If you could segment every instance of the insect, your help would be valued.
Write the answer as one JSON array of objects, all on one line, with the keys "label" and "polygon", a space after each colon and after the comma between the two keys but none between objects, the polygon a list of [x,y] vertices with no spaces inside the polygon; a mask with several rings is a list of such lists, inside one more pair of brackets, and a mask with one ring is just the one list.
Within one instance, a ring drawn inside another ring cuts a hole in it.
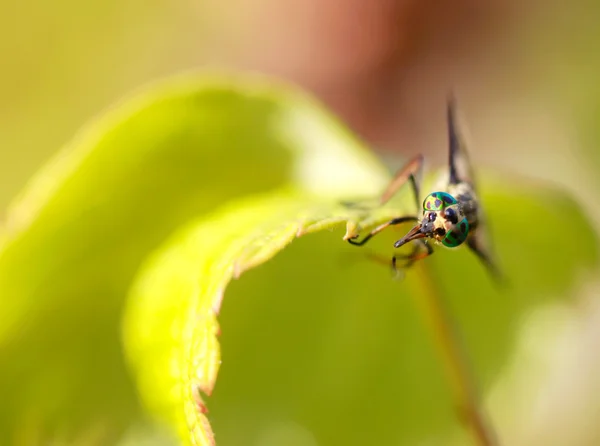
[{"label": "insect", "polygon": [[431,255],[434,251],[428,240],[431,239],[449,248],[455,248],[465,243],[477,256],[495,278],[500,279],[500,273],[492,258],[486,232],[485,216],[477,195],[471,167],[457,123],[456,100],[450,96],[447,102],[447,121],[449,141],[448,181],[441,189],[426,196],[421,206],[419,199],[420,193],[420,181],[423,164],[423,156],[419,154],[398,171],[381,196],[380,203],[382,205],[389,201],[404,184],[410,182],[415,197],[416,209],[422,209],[422,216],[408,215],[395,218],[375,228],[360,241],[357,235],[347,240],[352,244],[359,246],[363,245],[380,232],[390,226],[412,221],[417,223],[406,235],[394,243],[394,247],[398,248],[414,240],[415,246],[411,254],[393,256],[392,265],[396,271],[399,257],[405,261],[404,267],[408,267],[416,261]]}]

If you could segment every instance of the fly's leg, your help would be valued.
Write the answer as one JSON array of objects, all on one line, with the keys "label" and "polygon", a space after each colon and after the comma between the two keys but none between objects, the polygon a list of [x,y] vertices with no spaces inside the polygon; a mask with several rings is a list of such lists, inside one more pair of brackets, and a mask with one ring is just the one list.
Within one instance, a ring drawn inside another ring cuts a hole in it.
[{"label": "fly's leg", "polygon": [[386,228],[390,226],[400,224],[409,221],[418,221],[418,218],[415,216],[406,216],[393,219],[376,227],[360,241],[355,240],[358,236],[358,235],[351,239],[348,239],[348,242],[353,245],[359,246],[363,245],[374,236]]},{"label": "fly's leg", "polygon": [[380,204],[382,205],[389,201],[406,182],[410,180],[413,191],[417,212],[420,208],[419,198],[420,196],[420,184],[422,175],[423,161],[423,155],[418,155],[407,163],[404,167],[397,171],[380,198]]},{"label": "fly's leg", "polygon": [[[405,262],[402,266],[402,268],[408,268],[413,265],[416,261],[421,260],[429,256],[435,252],[431,246],[431,245],[422,240],[418,240],[415,244],[415,248],[413,250],[411,254],[403,255],[394,255],[392,258],[392,267],[394,271],[398,272],[398,259],[404,260]],[[421,248],[424,246],[425,250],[424,252]]]},{"label": "fly's leg", "polygon": [[[422,175],[423,159],[424,161],[423,155],[417,155],[395,173],[394,177],[389,183],[385,190],[379,198],[379,205],[383,205],[388,202],[407,181],[410,181],[414,194],[417,212],[420,208],[419,198],[420,196],[420,184]],[[342,204],[347,207],[366,210],[370,209],[370,206],[366,206],[362,204],[353,202],[343,202]]]},{"label": "fly's leg", "polygon": [[[420,206],[419,202],[420,184],[423,162],[423,155],[418,155],[397,172],[381,196],[380,203],[382,205],[389,201],[406,182],[410,181],[414,195],[417,212]],[[357,246],[362,246],[375,235],[389,226],[395,225],[410,221],[418,221],[418,217],[414,216],[405,216],[393,219],[376,227],[364,238],[360,241],[355,240],[359,235],[347,240],[350,243]]]},{"label": "fly's leg", "polygon": [[[367,254],[368,258],[373,261],[386,266],[391,266],[392,272],[396,279],[400,278],[402,270],[410,267],[417,261],[425,258],[434,253],[433,248],[423,240],[419,240],[415,244],[413,251],[409,254],[398,254],[393,256],[390,263],[389,258],[373,252]],[[404,261],[403,265],[399,265],[399,260]]]}]

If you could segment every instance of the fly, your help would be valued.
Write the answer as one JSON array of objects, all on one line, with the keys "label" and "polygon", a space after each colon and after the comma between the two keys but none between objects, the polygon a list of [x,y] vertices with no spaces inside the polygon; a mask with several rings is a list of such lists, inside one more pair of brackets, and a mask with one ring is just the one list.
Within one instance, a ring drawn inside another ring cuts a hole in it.
[{"label": "fly", "polygon": [[500,277],[499,271],[492,259],[486,236],[485,216],[477,195],[471,167],[457,123],[456,102],[451,96],[447,103],[447,121],[449,140],[448,180],[444,187],[427,195],[421,205],[420,200],[420,180],[422,175],[423,155],[418,155],[397,172],[380,198],[380,206],[389,201],[406,182],[410,182],[415,199],[416,209],[422,210],[421,216],[413,215],[397,217],[376,227],[361,240],[358,240],[359,234],[347,240],[352,244],[362,246],[375,235],[390,226],[412,221],[417,223],[406,235],[395,242],[393,247],[398,248],[412,241],[416,242],[412,253],[405,255],[393,255],[392,264],[396,270],[398,259],[405,261],[404,267],[408,267],[418,260],[425,258],[434,252],[432,246],[427,241],[431,239],[449,248],[455,248],[465,243],[476,255],[496,278]]}]

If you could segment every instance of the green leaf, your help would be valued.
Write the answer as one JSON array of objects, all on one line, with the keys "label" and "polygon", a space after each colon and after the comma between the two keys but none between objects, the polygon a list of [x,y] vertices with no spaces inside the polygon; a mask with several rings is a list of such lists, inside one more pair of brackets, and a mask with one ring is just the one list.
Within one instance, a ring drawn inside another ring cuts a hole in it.
[{"label": "green leaf", "polygon": [[[212,397],[206,403],[219,444],[414,444],[429,436],[443,439],[457,422],[449,392],[418,308],[423,286],[409,270],[405,281],[391,281],[388,269],[366,259],[371,249],[388,257],[392,241],[402,233],[392,228],[378,236],[368,250],[351,247],[342,240],[344,223],[351,234],[406,211],[411,201],[407,190],[383,209],[349,210],[340,201],[376,196],[388,179],[385,168],[316,103],[295,90],[257,78],[226,78],[214,76],[180,79],[152,88],[117,107],[84,130],[48,167],[38,174],[11,210],[0,249],[0,392],[4,403],[0,411],[0,444],[32,443],[66,439],[78,444],[111,444],[142,416],[135,381],[144,406],[179,433],[184,442],[210,442],[210,432],[197,398],[213,389],[221,355],[215,338],[220,324],[223,365]],[[513,286],[504,295],[492,286],[484,269],[466,249],[441,250],[425,262],[432,282],[457,317],[478,376],[489,385],[506,359],[521,318],[542,301],[571,295],[583,269],[597,262],[596,237],[580,210],[563,193],[507,179],[484,182],[483,198],[489,213],[500,258]],[[131,368],[124,359],[121,324],[125,314],[125,343]],[[214,315],[225,292],[218,323]],[[294,239],[274,260],[261,265]],[[227,283],[243,272],[242,280]]]},{"label": "green leaf", "polygon": [[[223,297],[234,301],[223,316],[225,367],[229,369],[209,403],[221,444],[260,444],[284,429],[283,441],[293,443],[295,437],[310,429],[319,444],[407,444],[432,432],[434,438],[455,422],[450,395],[441,373],[443,367],[431,353],[430,336],[423,328],[412,304],[421,305],[423,287],[409,271],[406,282],[395,283],[371,265],[360,263],[340,269],[343,251],[336,235],[316,236],[312,233],[341,226],[345,221],[364,226],[361,216],[335,204],[286,194],[252,198],[229,204],[174,236],[148,263],[132,291],[126,326],[126,344],[149,408],[176,427],[185,444],[213,444],[213,434],[205,414],[206,402],[201,393],[211,395],[221,361],[217,318]],[[501,245],[499,250],[511,282],[510,292],[501,293],[469,252],[442,252],[427,261],[434,286],[456,314],[480,376],[488,384],[505,361],[520,318],[550,293],[567,289],[581,265],[595,262],[596,252],[584,240],[594,234],[570,201],[556,191],[499,187],[485,194]],[[562,225],[562,213],[571,215],[570,222],[581,229],[574,239],[544,241],[548,234],[528,222],[542,219],[550,228]],[[272,257],[299,236],[309,235],[303,243],[295,242],[291,254],[274,260],[225,292],[229,281]],[[387,215],[378,215],[369,225],[389,219]],[[553,268],[546,259],[558,254]],[[576,257],[560,261],[570,250]]]},{"label": "green leaf", "polygon": [[83,432],[102,432],[100,443],[105,444],[138,416],[138,405],[121,350],[120,333],[121,313],[127,291],[142,259],[165,239],[176,227],[232,198],[280,187],[299,188],[333,196],[343,193],[372,194],[383,185],[386,170],[311,99],[292,89],[258,78],[231,78],[214,76],[180,78],[151,88],[115,108],[83,130],[80,135],[31,181],[30,185],[10,209],[0,249],[0,287],[2,298],[0,333],[0,390],[4,403],[0,412],[0,443],[7,444],[24,430],[43,437],[52,436],[71,438]]},{"label": "green leaf", "polygon": [[220,364],[220,351],[216,337],[219,331],[217,317],[226,286],[231,279],[269,259],[298,236],[332,227],[346,220],[340,204],[324,203],[319,206],[318,199],[304,200],[291,194],[282,194],[273,197],[236,202],[174,239],[174,247],[156,257],[151,263],[150,270],[136,285],[132,292],[127,343],[134,364],[139,373],[138,380],[150,407],[178,426],[182,438],[192,437],[190,444],[212,444],[213,434],[204,413],[205,409],[200,393],[211,394]]}]

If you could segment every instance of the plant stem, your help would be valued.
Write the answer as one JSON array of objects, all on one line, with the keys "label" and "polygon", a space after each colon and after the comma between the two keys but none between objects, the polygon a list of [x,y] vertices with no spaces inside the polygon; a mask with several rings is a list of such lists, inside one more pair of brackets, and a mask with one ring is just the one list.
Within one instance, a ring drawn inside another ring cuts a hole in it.
[{"label": "plant stem", "polygon": [[487,421],[483,409],[481,408],[477,390],[470,372],[469,366],[455,326],[449,313],[445,307],[435,280],[431,275],[423,262],[418,262],[414,267],[421,292],[416,294],[419,308],[434,337],[434,342],[440,355],[456,401],[463,417],[463,421],[467,423],[475,438],[477,444],[481,446],[498,446],[495,433]]}]

